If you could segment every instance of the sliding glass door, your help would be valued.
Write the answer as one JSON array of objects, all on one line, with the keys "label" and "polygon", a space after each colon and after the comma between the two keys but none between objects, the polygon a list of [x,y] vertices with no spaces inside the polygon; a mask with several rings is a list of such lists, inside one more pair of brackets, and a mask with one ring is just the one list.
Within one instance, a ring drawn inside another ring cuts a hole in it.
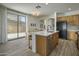
[{"label": "sliding glass door", "polygon": [[8,13],[8,17],[7,15],[8,21],[7,20],[8,24],[7,23],[8,27],[7,25],[8,29],[7,27],[8,33],[8,40],[17,39],[18,38],[22,38],[26,36],[26,16],[18,15],[16,15]]},{"label": "sliding glass door", "polygon": [[26,17],[24,16],[19,16],[19,22],[18,26],[19,26],[18,32],[18,36],[21,37],[25,37],[26,33]]},{"label": "sliding glass door", "polygon": [[8,22],[7,20],[8,27],[7,25],[8,33],[8,39],[13,39],[17,38],[17,16],[12,14],[8,14]]}]

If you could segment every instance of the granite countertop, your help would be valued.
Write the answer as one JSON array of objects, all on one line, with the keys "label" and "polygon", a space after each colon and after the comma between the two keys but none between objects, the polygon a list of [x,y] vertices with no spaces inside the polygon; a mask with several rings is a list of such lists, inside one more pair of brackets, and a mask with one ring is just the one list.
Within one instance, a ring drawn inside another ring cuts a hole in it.
[{"label": "granite countertop", "polygon": [[73,31],[78,32],[79,30],[66,30],[69,31]]},{"label": "granite countertop", "polygon": [[41,31],[33,33],[37,35],[48,36],[57,32],[59,31],[48,32],[44,31]]}]

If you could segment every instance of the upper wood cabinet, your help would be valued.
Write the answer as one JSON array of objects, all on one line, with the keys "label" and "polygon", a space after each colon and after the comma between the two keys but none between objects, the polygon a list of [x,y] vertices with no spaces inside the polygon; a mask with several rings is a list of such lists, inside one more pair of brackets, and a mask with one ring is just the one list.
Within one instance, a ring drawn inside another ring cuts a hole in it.
[{"label": "upper wood cabinet", "polygon": [[70,22],[69,23],[73,25],[79,25],[79,16],[78,15],[74,15],[72,16],[68,16],[72,18],[68,20],[70,20]]},{"label": "upper wood cabinet", "polygon": [[67,21],[67,23],[74,25],[79,25],[79,15],[74,15],[70,16],[65,16],[59,17],[58,16],[57,21]]},{"label": "upper wood cabinet", "polygon": [[73,16],[74,20],[73,20],[75,25],[79,25],[79,15]]},{"label": "upper wood cabinet", "polygon": [[68,18],[64,16],[63,17],[59,17],[58,16],[57,21],[66,21],[66,18]]},{"label": "upper wood cabinet", "polygon": [[74,17],[72,16],[67,16],[67,23],[72,24],[74,24]]}]

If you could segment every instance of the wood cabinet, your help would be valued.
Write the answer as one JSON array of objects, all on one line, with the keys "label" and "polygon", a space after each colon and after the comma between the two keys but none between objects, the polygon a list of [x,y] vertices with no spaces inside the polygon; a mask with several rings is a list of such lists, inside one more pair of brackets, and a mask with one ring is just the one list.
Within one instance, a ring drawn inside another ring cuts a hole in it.
[{"label": "wood cabinet", "polygon": [[66,18],[66,16],[61,16],[63,17],[57,17],[57,21],[66,21],[67,16]]},{"label": "wood cabinet", "polygon": [[77,31],[77,47],[79,50],[79,35]]},{"label": "wood cabinet", "polygon": [[73,16],[74,20],[73,21],[75,25],[79,25],[79,15],[77,15]]},{"label": "wood cabinet", "polygon": [[70,24],[75,25],[79,25],[79,16],[78,15],[75,15],[71,16],[67,16],[67,22]]},{"label": "wood cabinet", "polygon": [[75,40],[73,41],[77,40],[77,36],[76,32],[72,31],[68,31],[67,35],[67,39],[71,40]]},{"label": "wood cabinet", "polygon": [[67,16],[67,23],[69,24],[73,24],[74,20],[73,22],[73,16]]},{"label": "wood cabinet", "polygon": [[36,36],[36,52],[40,54],[41,55],[46,55],[46,40],[47,38],[43,36],[37,35]]},{"label": "wood cabinet", "polygon": [[65,16],[59,17],[58,16],[57,21],[67,21],[68,24],[75,25],[79,25],[79,15],[73,15],[69,16]]},{"label": "wood cabinet", "polygon": [[57,32],[53,34],[46,37],[47,36],[36,35],[36,52],[40,54],[41,55],[46,56],[44,55],[49,55],[56,46],[57,46],[59,37],[58,32]]}]

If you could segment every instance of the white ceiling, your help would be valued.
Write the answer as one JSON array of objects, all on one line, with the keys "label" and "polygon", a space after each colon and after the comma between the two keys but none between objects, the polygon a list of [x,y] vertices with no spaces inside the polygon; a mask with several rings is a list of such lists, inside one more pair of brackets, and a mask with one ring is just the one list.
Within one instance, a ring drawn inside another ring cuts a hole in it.
[{"label": "white ceiling", "polygon": [[[39,15],[49,15],[54,13],[55,12],[68,12],[69,11],[68,8],[71,8],[73,10],[71,11],[78,10],[79,10],[79,3],[50,3],[47,5],[44,3],[39,3],[40,7],[41,6],[40,10],[41,14]],[[32,12],[34,9],[36,5],[36,3],[5,3],[1,4],[9,8],[22,12],[29,14],[32,14]]]}]

